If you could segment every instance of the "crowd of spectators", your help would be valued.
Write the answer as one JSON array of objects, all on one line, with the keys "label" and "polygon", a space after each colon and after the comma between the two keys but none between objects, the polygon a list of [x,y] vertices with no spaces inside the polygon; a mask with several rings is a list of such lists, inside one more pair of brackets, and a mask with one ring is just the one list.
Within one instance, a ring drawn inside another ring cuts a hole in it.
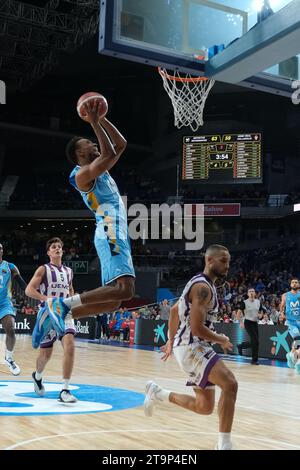
[{"label": "crowd of spectators", "polygon": [[125,307],[113,312],[109,312],[96,316],[96,322],[95,339],[99,340],[104,339],[122,340],[126,342],[129,342],[130,324],[130,320],[135,320],[140,318],[154,320],[168,320],[172,303],[165,299],[162,302],[143,306],[133,310],[129,310]]},{"label": "crowd of spectators", "polygon": [[[68,181],[69,177],[69,170],[64,169],[54,174],[49,173],[46,177],[40,174],[36,174],[20,176],[18,183],[9,203],[9,209],[38,210],[57,210],[84,209],[82,198],[71,186]],[[168,195],[172,193],[172,187],[168,181],[162,183],[150,176],[138,174],[135,170],[122,170],[122,168],[115,168],[112,173],[117,182],[121,194],[128,197],[128,203],[142,202],[148,205],[152,203],[161,204],[168,201]],[[209,193],[205,193],[202,187],[182,187],[179,191],[178,203],[189,203],[193,202],[204,203],[240,202],[243,207],[266,207],[275,203],[269,200],[269,193],[264,189],[259,189],[252,187],[245,189],[238,189]],[[277,205],[288,205],[300,201],[300,191],[293,191],[284,197],[278,199]]]},{"label": "crowd of spectators", "polygon": [[19,314],[36,315],[38,311],[38,306],[37,302],[32,302],[24,295],[26,294],[17,293],[13,292],[12,301],[14,307],[17,313]]},{"label": "crowd of spectators", "polygon": [[267,324],[269,325],[284,324],[284,320],[280,311],[281,295],[289,290],[289,283],[283,283],[287,285],[281,290],[275,293],[271,293],[267,286],[263,282],[261,278],[257,279],[253,278],[253,284],[249,283],[247,288],[244,283],[232,285],[234,284],[228,280],[225,285],[218,289],[219,297],[219,311],[217,321],[227,323],[243,323],[243,303],[247,298],[247,291],[249,287],[254,287],[256,291],[256,298],[260,300],[261,305],[261,309],[258,316],[259,318],[259,324]]},{"label": "crowd of spectators", "polygon": [[[20,176],[18,183],[15,190],[10,199],[9,209],[36,210],[68,210],[72,209],[81,210],[85,209],[81,196],[72,188],[68,181],[69,175],[66,170],[53,174],[47,174],[46,178],[42,175]],[[153,178],[136,174],[133,170],[124,172],[119,169],[114,169],[112,175],[116,180],[122,196],[126,196],[131,203],[142,201],[150,203],[163,203],[166,198],[162,199],[162,190],[159,184]],[[27,183],[30,178],[30,184]]]},{"label": "crowd of spectators", "polygon": [[[46,245],[46,241],[50,238],[50,234],[44,234],[38,231],[35,232],[26,230],[26,224],[23,228],[19,228],[18,231],[8,232],[2,233],[0,240],[4,248],[4,257],[9,258],[15,261],[33,262],[35,264],[41,264],[48,261],[45,249]],[[96,253],[92,237],[88,230],[85,231],[81,230],[79,234],[76,230],[60,235],[64,243],[64,260],[68,261],[72,260],[83,259],[84,256],[96,256]]]}]

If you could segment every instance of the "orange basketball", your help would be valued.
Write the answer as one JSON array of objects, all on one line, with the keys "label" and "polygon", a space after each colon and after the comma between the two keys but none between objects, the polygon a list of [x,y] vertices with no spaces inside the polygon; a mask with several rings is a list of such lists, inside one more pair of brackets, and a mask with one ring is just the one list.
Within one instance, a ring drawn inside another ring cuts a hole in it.
[{"label": "orange basketball", "polygon": [[92,102],[99,101],[99,105],[98,109],[99,113],[99,118],[103,118],[106,114],[108,110],[108,104],[106,98],[102,95],[97,92],[88,92],[84,94],[78,99],[77,106],[77,111],[79,116],[84,120],[86,120],[86,113],[84,109],[83,105],[89,102]]}]

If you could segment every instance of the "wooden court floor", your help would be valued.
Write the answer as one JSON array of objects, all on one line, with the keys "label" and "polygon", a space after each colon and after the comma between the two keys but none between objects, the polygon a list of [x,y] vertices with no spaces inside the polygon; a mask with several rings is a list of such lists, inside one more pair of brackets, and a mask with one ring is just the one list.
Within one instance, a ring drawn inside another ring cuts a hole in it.
[{"label": "wooden court floor", "polygon": [[[29,450],[44,449],[50,450],[67,449],[78,450],[107,449],[136,450],[140,449],[153,450],[159,449],[180,450],[190,450],[213,449],[217,440],[218,419],[216,411],[212,416],[200,416],[176,407],[171,404],[157,406],[155,414],[152,418],[145,418],[142,405],[126,409],[126,395],[120,395],[120,401],[125,400],[125,409],[100,412],[88,412],[84,414],[50,414],[25,416],[21,414],[16,416],[2,414],[11,396],[16,400],[20,399],[14,395],[19,392],[18,385],[29,387],[29,391],[34,390],[30,382],[37,352],[31,348],[31,337],[24,335],[18,335],[15,358],[22,369],[21,375],[15,378],[11,375],[2,359],[0,359],[0,394],[9,384],[9,393],[6,398],[0,397],[0,405],[1,449]],[[234,371],[239,383],[239,388],[233,434],[234,445],[238,449],[262,450],[281,449],[295,450],[300,448],[300,412],[298,407],[300,384],[300,377],[287,368],[262,365],[256,366],[228,361],[228,366]],[[76,341],[76,357],[72,383],[104,387],[110,394],[116,388],[143,394],[146,380],[153,379],[166,388],[180,392],[185,392],[185,378],[173,358],[166,363],[161,362],[159,352],[136,349],[129,349],[115,346]],[[61,382],[61,345],[56,344],[54,354],[45,374],[45,385],[47,391],[47,382]],[[0,335],[0,358],[4,358],[4,335]],[[42,411],[47,398],[33,398],[29,400],[38,400]],[[79,401],[76,409],[84,409],[84,402]],[[57,404],[58,407],[73,406]],[[21,403],[25,399],[20,397]]]}]

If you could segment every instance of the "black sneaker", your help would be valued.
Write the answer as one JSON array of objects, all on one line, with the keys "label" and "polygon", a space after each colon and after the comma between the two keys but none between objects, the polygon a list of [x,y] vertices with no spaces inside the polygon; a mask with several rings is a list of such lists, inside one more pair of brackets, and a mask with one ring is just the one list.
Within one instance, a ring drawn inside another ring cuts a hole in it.
[{"label": "black sneaker", "polygon": [[58,401],[64,403],[75,403],[77,402],[77,398],[71,394],[70,390],[66,389],[62,389],[64,390],[61,390]]},{"label": "black sneaker", "polygon": [[259,365],[259,362],[257,361],[253,361],[252,359],[251,364],[252,365]]},{"label": "black sneaker", "polygon": [[35,376],[36,372],[34,372],[32,373],[32,377],[33,379],[35,392],[38,396],[43,397],[45,394],[45,388],[42,382],[42,379],[38,380],[37,380]]},{"label": "black sneaker", "polygon": [[243,355],[243,351],[242,344],[238,344],[237,347],[239,355],[242,356]]}]

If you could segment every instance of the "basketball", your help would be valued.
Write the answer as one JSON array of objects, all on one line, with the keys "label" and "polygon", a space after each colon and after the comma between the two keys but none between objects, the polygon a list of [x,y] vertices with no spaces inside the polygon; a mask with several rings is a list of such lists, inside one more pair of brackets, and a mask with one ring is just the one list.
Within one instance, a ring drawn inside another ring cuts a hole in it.
[{"label": "basketball", "polygon": [[80,119],[86,120],[86,113],[84,109],[84,104],[86,104],[89,102],[95,103],[97,100],[99,103],[99,109],[98,107],[99,114],[99,118],[103,118],[106,114],[108,110],[108,104],[106,98],[102,95],[97,92],[88,92],[84,94],[78,99],[77,105],[77,109],[78,115],[82,118]]}]

